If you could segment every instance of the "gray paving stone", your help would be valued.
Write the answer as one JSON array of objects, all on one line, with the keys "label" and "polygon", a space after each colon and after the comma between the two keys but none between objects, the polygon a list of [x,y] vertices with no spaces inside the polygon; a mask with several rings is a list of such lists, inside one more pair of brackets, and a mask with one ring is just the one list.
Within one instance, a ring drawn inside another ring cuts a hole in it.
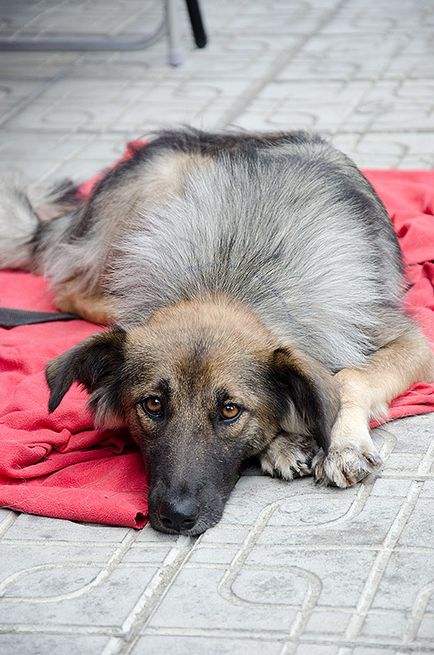
[{"label": "gray paving stone", "polygon": [[[267,525],[258,539],[258,544],[307,545],[314,539],[316,547],[324,547],[328,545],[340,544],[345,547],[356,546],[367,546],[378,547],[383,543],[398,512],[401,504],[400,498],[369,497],[363,504],[355,503],[351,506],[347,506],[344,498],[340,515],[333,518],[323,520],[322,509],[327,514],[327,501],[323,496],[316,504],[316,510],[317,522],[312,521],[306,525],[295,516],[292,524],[278,524],[277,520]],[[337,508],[341,499],[335,496],[333,505]]]},{"label": "gray paving stone", "polygon": [[[46,585],[57,584],[56,580],[68,577],[64,570],[64,565],[71,565],[71,569],[82,565],[100,569],[105,567],[113,553],[113,547],[109,545],[98,546],[98,544],[72,543],[60,546],[51,544],[47,542],[33,542],[17,541],[10,543],[5,540],[2,544],[2,555],[0,563],[1,589],[4,596],[17,595],[16,589],[22,589],[23,581],[30,586],[40,586],[42,590],[37,595],[46,594],[42,588],[46,582]],[[71,576],[71,585],[75,584]],[[30,575],[32,582],[28,582]],[[46,576],[51,576],[51,580]]]},{"label": "gray paving stone", "polygon": [[[79,153],[83,147],[95,138],[93,135],[85,134],[71,134],[67,135],[63,133],[42,131],[29,131],[25,132],[12,130],[10,128],[1,130],[0,151],[0,157],[2,162],[9,162],[14,159],[16,162],[37,161],[41,164],[47,157],[58,162],[70,158],[75,154]],[[41,151],[41,144],[43,144],[43,148]]]},{"label": "gray paving stone", "polygon": [[421,497],[425,497],[434,498],[434,480],[427,480],[424,484],[421,493]]},{"label": "gray paving stone", "polygon": [[219,544],[212,543],[209,548],[205,545],[200,545],[195,547],[190,556],[188,561],[191,563],[208,563],[229,565],[237,554],[238,550],[235,546],[228,547],[227,543]]},{"label": "gray paving stone", "polygon": [[141,530],[136,532],[135,543],[140,544],[142,543],[147,544],[149,543],[154,545],[158,545],[163,547],[167,545],[172,546],[180,542],[183,538],[178,537],[175,535],[169,535],[158,532],[154,530],[148,525]]},{"label": "gray paving stone", "polygon": [[278,642],[266,641],[265,640],[257,641],[250,639],[240,639],[216,637],[211,645],[210,640],[205,637],[188,637],[181,634],[174,636],[142,636],[131,652],[134,655],[149,655],[152,653],[173,653],[177,655],[205,655],[206,652],[212,655],[244,655],[248,653],[252,655],[280,655],[282,648],[282,644]]},{"label": "gray paving stone", "polygon": [[[151,628],[216,629],[235,630],[240,632],[240,636],[257,631],[287,631],[296,616],[296,605],[268,603],[262,598],[261,589],[256,590],[255,598],[245,598],[238,596],[233,589],[225,587],[223,591],[221,585],[224,580],[225,570],[204,567],[200,568],[195,566],[185,568],[179,573],[175,584],[168,591],[153,616],[149,624]],[[270,605],[274,610],[270,612]]]},{"label": "gray paving stone", "polygon": [[[276,571],[288,569],[289,575],[305,577],[307,583],[306,590],[313,598],[319,607],[328,606],[352,607],[357,601],[367,579],[367,574],[374,563],[376,553],[372,550],[350,549],[328,549],[320,550],[312,547],[312,551],[287,548],[280,553],[271,548],[255,547],[246,559],[246,566],[263,567],[267,572],[269,567],[276,567]],[[276,589],[276,597],[285,594],[285,587],[278,585]],[[292,605],[291,595],[287,595],[286,604]],[[260,596],[260,590],[258,589],[258,603]],[[341,575],[341,571],[345,571],[345,575]]]},{"label": "gray paving stone", "polygon": [[0,85],[0,120],[7,114],[25,100],[35,94],[35,93],[39,88],[39,82],[21,81],[15,81],[13,82],[5,82]]},{"label": "gray paving stone", "polygon": [[12,633],[7,634],[0,634],[0,652],[5,654],[18,653],[21,655],[46,655],[53,652],[57,655],[71,655],[72,652],[80,653],[80,655],[95,655],[95,653],[101,653],[108,641],[108,636],[82,635],[73,634],[65,635],[58,635],[35,633],[22,634]]},{"label": "gray paving stone", "polygon": [[[433,414],[400,420],[375,431],[374,437],[386,461],[381,476],[349,490],[320,489],[309,478],[289,483],[259,475],[256,469],[241,477],[227,505],[221,522],[196,540],[157,533],[148,526],[141,531],[56,520],[0,510],[0,653],[31,655],[78,652],[84,655],[198,654],[331,655],[416,655],[434,652],[434,454],[432,444],[434,421]],[[178,9],[185,59],[183,67],[168,68],[164,40],[141,52],[2,53],[0,69],[0,172],[20,171],[38,182],[70,175],[78,180],[91,176],[122,154],[126,141],[159,127],[185,121],[204,128],[286,129],[304,127],[317,129],[365,168],[434,168],[434,4],[429,0],[219,0],[201,0],[211,40],[206,50],[195,50],[181,0]],[[160,0],[115,0],[68,3],[58,0],[3,1],[1,11],[0,32],[10,37],[20,34],[139,34],[151,29],[161,14]]]},{"label": "gray paving stone", "polygon": [[300,644],[296,649],[296,655],[338,655],[338,647],[333,645],[309,643],[307,644]]},{"label": "gray paving stone", "polygon": [[422,590],[432,588],[432,582],[434,574],[434,561],[431,553],[421,549],[421,551],[404,551],[391,553],[389,561],[381,581],[381,585],[377,590],[373,604],[373,608],[405,610],[416,609],[416,606],[422,610],[423,606]]},{"label": "gray paving stone", "polygon": [[351,617],[350,613],[344,609],[340,609],[334,608],[333,610],[326,608],[321,608],[317,607],[312,613],[306,625],[306,633],[310,633],[310,637],[314,636],[318,637],[331,634],[336,635],[343,635],[347,627]]},{"label": "gray paving stone", "polygon": [[401,497],[405,497],[409,490],[411,484],[411,480],[389,479],[378,478],[376,479],[371,491],[371,496]]},{"label": "gray paving stone", "polygon": [[370,636],[377,635],[391,639],[396,639],[401,641],[403,637],[406,623],[406,618],[405,613],[396,611],[380,612],[371,611],[369,615],[366,618],[363,626],[361,632],[362,635]]},{"label": "gray paving stone", "polygon": [[117,543],[121,541],[129,531],[128,528],[81,523],[59,519],[54,521],[50,518],[25,514],[20,514],[17,519],[4,535],[5,540],[10,541],[26,542],[29,541],[46,543],[47,545],[51,542],[77,543],[96,542],[104,544]]},{"label": "gray paving stone", "polygon": [[[353,650],[354,655],[390,655],[390,648],[383,648],[375,646],[371,647],[358,647]],[[400,648],[392,652],[396,655],[410,655],[409,651],[405,651]]]},{"label": "gray paving stone", "polygon": [[79,56],[75,53],[45,52],[2,52],[1,77],[6,81],[18,82],[24,80],[47,82],[61,75],[63,71],[66,73],[73,64],[79,60]]},{"label": "gray paving stone", "polygon": [[434,515],[434,499],[426,498],[419,498],[417,503],[403,530],[400,538],[398,542],[400,546],[413,547],[430,547],[434,542],[434,523],[431,519]]},{"label": "gray paving stone", "polygon": [[[229,523],[224,519],[216,526],[210,529],[200,537],[200,543],[204,545],[211,544],[211,545],[216,544],[241,544],[248,536],[250,527],[248,524],[244,525],[240,525]],[[238,493],[238,489],[237,487],[233,493]],[[227,511],[226,509],[226,516],[228,516]]]},{"label": "gray paving stone", "polygon": [[395,2],[391,0],[384,0],[380,2],[369,0],[362,5],[356,0],[352,0],[343,5],[337,17],[323,28],[325,33],[351,33],[355,35],[361,32],[378,32],[382,33],[399,32],[408,30],[427,31],[432,31],[434,24],[434,13],[432,4],[428,2],[419,2],[419,0],[411,0],[407,2]]},{"label": "gray paving stone", "polygon": [[431,645],[434,640],[434,615],[432,612],[429,616],[425,616],[422,620],[418,632],[418,637],[422,640],[427,640]]},{"label": "gray paving stone", "polygon": [[[33,580],[26,595],[4,597],[0,605],[0,624],[14,626],[18,623],[26,626],[41,625],[45,627],[71,625],[85,628],[106,627],[121,627],[155,573],[157,568],[143,566],[138,569],[120,565],[106,577],[101,577],[100,583],[96,575],[98,571],[94,566],[74,566],[66,553],[64,561],[51,569],[47,568],[45,574],[39,573],[37,579]],[[24,593],[25,589],[19,588],[20,593]],[[47,580],[50,575],[53,579]]]}]

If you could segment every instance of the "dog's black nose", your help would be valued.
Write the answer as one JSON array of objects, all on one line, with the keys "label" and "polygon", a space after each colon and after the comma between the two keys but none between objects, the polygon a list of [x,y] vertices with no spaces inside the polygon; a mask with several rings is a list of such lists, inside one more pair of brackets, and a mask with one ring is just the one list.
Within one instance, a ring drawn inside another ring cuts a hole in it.
[{"label": "dog's black nose", "polygon": [[190,497],[172,499],[161,502],[158,509],[158,515],[162,525],[166,528],[177,532],[181,532],[193,528],[196,523],[198,516],[198,508],[196,502]]}]

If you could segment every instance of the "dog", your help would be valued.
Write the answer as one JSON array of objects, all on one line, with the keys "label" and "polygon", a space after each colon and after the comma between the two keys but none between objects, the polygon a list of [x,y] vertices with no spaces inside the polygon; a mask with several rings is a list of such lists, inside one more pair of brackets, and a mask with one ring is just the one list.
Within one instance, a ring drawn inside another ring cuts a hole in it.
[{"label": "dog", "polygon": [[162,131],[102,177],[86,200],[72,183],[63,183],[43,199],[12,185],[3,195],[0,222],[0,267],[23,268],[49,277],[58,308],[111,327],[51,361],[45,373],[50,391],[49,411],[54,412],[74,381],[86,387],[97,426],[127,426],[143,453],[150,475],[149,512],[151,525],[162,532],[198,535],[218,522],[243,461],[255,456],[266,473],[289,480],[312,473],[318,483],[348,488],[378,470],[382,462],[369,434],[368,419],[384,414],[390,401],[414,382],[433,380],[433,360],[429,343],[401,305],[405,284],[400,251],[384,205],[353,162],[319,136],[302,131],[264,134],[236,133],[213,134],[187,128]]}]

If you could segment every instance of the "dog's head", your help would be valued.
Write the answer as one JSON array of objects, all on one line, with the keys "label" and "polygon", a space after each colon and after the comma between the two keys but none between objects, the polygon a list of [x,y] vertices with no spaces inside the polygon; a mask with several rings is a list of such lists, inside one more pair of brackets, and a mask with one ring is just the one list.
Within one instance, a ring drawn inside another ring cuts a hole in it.
[{"label": "dog's head", "polygon": [[336,415],[338,402],[332,377],[316,362],[306,355],[274,341],[251,312],[234,304],[204,301],[180,303],[158,311],[145,324],[126,329],[116,328],[93,337],[54,360],[47,366],[47,379],[51,392],[48,410],[54,411],[73,382],[80,382],[90,393],[89,403],[99,425],[127,425],[141,448],[149,469],[150,483],[149,506],[151,524],[158,530],[196,535],[220,520],[225,502],[234,484],[242,461],[261,452],[282,431],[310,432],[324,450],[328,448],[330,431]]}]

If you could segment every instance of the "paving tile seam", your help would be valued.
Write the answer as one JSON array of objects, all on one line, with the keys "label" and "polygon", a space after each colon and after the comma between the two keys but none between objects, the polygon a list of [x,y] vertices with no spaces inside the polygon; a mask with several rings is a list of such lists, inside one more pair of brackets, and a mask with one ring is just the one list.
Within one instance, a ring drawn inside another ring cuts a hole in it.
[{"label": "paving tile seam", "polygon": [[28,106],[44,94],[47,89],[58,81],[66,77],[70,71],[74,69],[80,62],[80,57],[75,61],[64,66],[58,73],[48,80],[32,93],[19,101],[8,111],[4,117],[0,119],[0,128],[6,127],[9,121],[17,116]]},{"label": "paving tile seam", "polygon": [[[109,578],[111,574],[119,564],[130,547],[137,537],[131,530],[115,548],[113,553],[107,562],[102,566],[100,571],[91,581],[74,591],[49,597],[50,598],[32,597],[23,598],[15,597],[8,597],[9,602],[14,602],[51,603],[80,597],[92,589],[99,586]],[[78,568],[83,567],[83,563],[78,563],[69,562],[60,564],[46,564],[25,568],[18,571],[3,579],[0,584],[0,596],[4,590],[9,585],[30,572],[45,570],[51,570],[59,568]]]},{"label": "paving tile seam", "polygon": [[[241,598],[235,593],[233,586],[241,570],[246,565],[246,561],[258,539],[279,503],[274,502],[265,507],[259,515],[241,547],[222,577],[217,590],[220,596],[231,604],[249,608],[253,604]],[[319,597],[322,587],[321,579],[314,572],[292,566],[288,568],[308,581],[308,591],[303,600],[302,605],[297,612],[295,617],[288,626],[286,639],[300,635]],[[257,607],[269,608],[269,604],[257,603]],[[278,604],[280,608],[283,604]]]},{"label": "paving tile seam", "polygon": [[434,439],[432,441],[422,458],[417,470],[417,474],[429,474],[431,468],[433,463],[434,457]]},{"label": "paving tile seam", "polygon": [[[434,621],[434,612],[428,612],[426,611],[430,598],[434,591],[434,581],[432,581],[419,590],[419,592],[414,603],[410,617],[407,623],[403,638],[404,643],[415,641],[424,616],[429,617]],[[433,651],[434,649],[434,641],[433,643]]]},{"label": "paving tile seam", "polygon": [[0,526],[0,538],[1,540],[3,536],[15,522],[18,518],[19,514],[11,510],[6,510],[10,512],[9,513],[3,520],[1,525]]},{"label": "paving tile seam", "polygon": [[[253,638],[261,641],[278,640],[283,642],[289,638],[285,631],[266,630],[260,631],[240,628],[233,630],[221,628],[204,628],[172,627],[168,628],[155,626],[146,629],[140,636],[157,636],[207,637],[227,639],[238,639]],[[350,647],[375,646],[391,650],[400,647],[404,650],[413,650],[420,649],[424,652],[432,652],[429,639],[420,639],[404,643],[399,638],[391,637],[387,642],[380,638],[362,636],[355,641],[342,638],[337,633],[323,634],[319,636],[311,633],[297,638],[300,643],[307,643],[328,645],[332,643]],[[68,636],[72,634],[89,635],[101,635],[123,639],[124,635],[120,630],[109,626],[105,627],[59,625],[55,626],[25,625],[4,624],[0,626],[0,634],[21,634],[30,633]],[[126,641],[122,645],[128,646]]]},{"label": "paving tile seam", "polygon": [[0,636],[6,634],[34,634],[63,635],[71,635],[79,634],[84,636],[91,635],[115,636],[121,634],[120,629],[110,626],[102,626],[84,625],[58,624],[54,626],[35,624],[9,623],[7,624],[0,624]]},{"label": "paving tile seam", "polygon": [[[351,552],[355,551],[372,552],[377,552],[381,550],[386,550],[397,553],[403,552],[408,553],[430,554],[434,551],[434,547],[428,546],[396,546],[388,548],[384,548],[381,544],[377,545],[362,544],[346,545],[326,545],[292,544],[277,543],[273,545],[273,551],[283,550],[285,552],[295,552],[299,551],[308,553],[311,552]],[[226,568],[228,564],[224,563],[187,562],[184,567],[204,566],[206,565]],[[210,547],[209,549],[204,547],[195,552],[203,552],[217,550],[221,550],[220,545],[217,544]],[[266,569],[274,570],[280,566],[276,565],[264,565],[260,565]],[[250,564],[244,564],[243,568],[256,568],[256,565]],[[256,547],[266,548],[267,544],[256,543]],[[236,548],[237,544],[233,544],[226,549],[230,550]],[[122,566],[128,566],[133,563],[129,563]]]},{"label": "paving tile seam", "polygon": [[[319,552],[346,552],[355,553],[362,552],[379,554],[384,553],[391,555],[395,553],[406,553],[427,554],[432,555],[434,551],[433,549],[421,550],[404,547],[398,550],[393,548],[385,549],[380,547],[376,548],[372,548],[360,546],[355,546],[352,548],[325,548],[319,549]],[[279,572],[283,573],[297,569],[289,563],[287,566],[277,566],[262,564],[244,564],[242,569],[246,571],[259,571]],[[199,561],[187,563],[183,566],[187,570],[197,570],[201,569],[227,571],[228,567],[227,563],[215,563]],[[292,548],[290,545],[286,547],[281,545],[281,549],[285,549],[286,556],[292,552],[315,553],[315,550],[302,547]],[[133,566],[129,565],[122,565],[129,568],[137,568],[139,564]],[[273,543],[273,552],[275,547]]]},{"label": "paving tile seam", "polygon": [[[107,548],[107,546],[114,546],[120,543],[121,540],[117,541],[97,541],[99,542],[78,540],[70,541],[63,541],[47,539],[48,540],[16,539],[10,539],[6,538],[2,538],[1,543],[5,545],[23,545],[34,546],[41,545],[45,547],[52,546],[69,548],[73,545],[82,544],[94,548]],[[157,549],[162,546],[161,544],[149,543],[143,543],[143,548]],[[133,544],[134,547],[140,547],[140,544]]]},{"label": "paving tile seam", "polygon": [[403,472],[398,475],[384,471],[381,476],[381,479],[404,480],[413,480],[419,482],[430,481],[434,479],[434,474],[421,474],[409,472]]},{"label": "paving tile seam", "polygon": [[422,484],[414,481],[411,485],[406,497],[388,531],[388,533],[366,579],[366,581],[358,601],[353,618],[350,621],[345,633],[346,638],[355,640],[358,636],[374,599],[393,551],[393,547],[399,539],[411,513],[414,508],[422,490]]},{"label": "paving tile seam", "polygon": [[[191,628],[182,626],[169,628],[155,626],[146,630],[142,635],[146,636],[150,635],[196,637],[240,639],[253,638],[262,641],[275,640],[285,641],[289,639],[286,631],[276,630],[255,630],[239,628],[235,630],[220,628]],[[394,651],[398,646],[407,651],[419,649],[428,653],[432,653],[431,645],[428,640],[419,640],[404,644],[398,638],[390,637],[388,642],[380,637],[360,637],[355,641],[343,638],[338,633],[317,635],[303,635],[294,641],[305,644],[311,644],[328,645],[332,644],[350,647],[375,646]]]},{"label": "paving tile seam", "polygon": [[[368,83],[369,85],[367,89],[360,89],[359,94],[355,94],[354,98],[348,104],[345,111],[339,121],[337,121],[336,126],[328,132],[330,135],[338,134],[343,127],[345,122],[349,119],[352,114],[356,112],[356,108],[359,106],[361,99],[369,93],[377,84],[381,75],[381,71],[376,75],[371,78]],[[394,50],[395,55],[399,52],[399,46],[397,45]],[[359,135],[359,138],[355,145],[357,147],[363,135]],[[383,71],[387,68],[388,62],[384,63]]]},{"label": "paving tile seam", "polygon": [[126,641],[115,645],[120,649],[116,651],[120,655],[128,647],[128,643],[135,638],[152,618],[161,601],[173,584],[182,569],[183,564],[194,545],[192,538],[180,536],[168,554],[152,579],[122,624],[121,635]]}]

